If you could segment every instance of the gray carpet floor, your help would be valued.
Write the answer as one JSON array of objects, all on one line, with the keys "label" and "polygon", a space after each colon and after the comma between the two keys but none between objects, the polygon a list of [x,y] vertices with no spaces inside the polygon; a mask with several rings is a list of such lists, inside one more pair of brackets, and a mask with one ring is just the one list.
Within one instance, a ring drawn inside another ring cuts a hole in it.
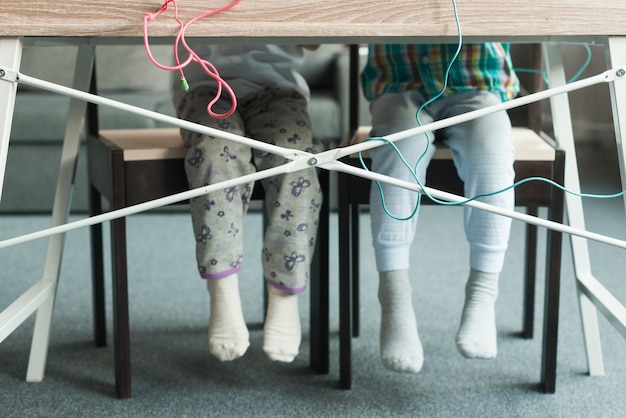
[{"label": "gray carpet floor", "polygon": [[[67,234],[53,323],[45,379],[40,383],[25,382],[34,318],[30,318],[0,344],[0,417],[80,417],[323,416],[518,417],[625,417],[624,391],[626,384],[626,341],[601,315],[599,319],[606,375],[589,377],[579,312],[569,240],[564,240],[556,394],[544,394],[539,390],[543,299],[543,272],[540,268],[536,300],[535,339],[521,339],[523,224],[515,221],[497,306],[499,338],[499,356],[493,361],[470,361],[459,356],[453,343],[462,305],[467,258],[460,208],[424,206],[420,215],[418,236],[413,249],[413,297],[426,359],[424,368],[417,376],[387,371],[380,362],[378,348],[379,307],[376,297],[377,279],[369,236],[368,213],[362,214],[361,270],[361,336],[353,340],[353,389],[338,389],[338,329],[336,215],[331,218],[331,373],[319,376],[308,367],[308,293],[300,299],[304,335],[300,354],[292,364],[272,364],[262,352],[262,284],[260,266],[261,214],[251,213],[246,220],[248,255],[241,278],[245,315],[251,330],[251,348],[243,358],[223,364],[209,355],[207,345],[208,297],[204,284],[196,275],[190,220],[186,213],[171,212],[134,215],[128,219],[128,232],[133,398],[121,401],[115,397],[112,347],[96,348],[92,341],[91,295],[88,229],[75,230]],[[0,310],[4,308],[41,276],[46,241],[40,240],[0,251]],[[626,259],[622,250],[590,241],[589,245],[594,275],[620,300],[626,303]],[[584,200],[588,229],[626,240],[623,199],[606,200]],[[3,239],[47,227],[48,216],[3,215],[0,219],[0,234]],[[615,166],[596,163],[585,172],[587,191],[608,192],[620,187],[614,176]],[[599,155],[601,163],[611,157]],[[108,316],[111,325],[110,298]]]}]

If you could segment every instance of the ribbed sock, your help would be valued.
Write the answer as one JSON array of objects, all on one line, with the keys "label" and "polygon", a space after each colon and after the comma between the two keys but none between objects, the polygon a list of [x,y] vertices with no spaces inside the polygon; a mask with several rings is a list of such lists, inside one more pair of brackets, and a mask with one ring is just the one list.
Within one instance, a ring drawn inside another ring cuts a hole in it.
[{"label": "ribbed sock", "polygon": [[467,282],[465,292],[465,300],[459,329],[456,338],[456,345],[458,350],[464,357],[472,359],[494,359],[497,354],[497,335],[495,313],[495,304],[498,293],[498,284],[499,274],[482,272],[472,269]]},{"label": "ribbed sock", "polygon": [[263,350],[271,360],[288,363],[293,361],[298,354],[301,341],[301,327],[299,314],[298,295],[285,292],[268,284],[268,307],[265,321]]},{"label": "ribbed sock", "polygon": [[407,270],[380,272],[378,297],[381,305],[381,322],[380,339],[381,359],[386,368],[399,372],[417,373],[421,370],[423,363],[423,349],[418,333],[417,324],[412,303],[411,286]]},{"label": "ribbed sock", "polygon": [[222,361],[228,361],[236,359],[244,355],[249,345],[249,333],[243,315],[238,284],[238,276],[234,274],[220,279],[207,279],[207,285],[210,296],[210,317],[208,335],[210,353]]}]

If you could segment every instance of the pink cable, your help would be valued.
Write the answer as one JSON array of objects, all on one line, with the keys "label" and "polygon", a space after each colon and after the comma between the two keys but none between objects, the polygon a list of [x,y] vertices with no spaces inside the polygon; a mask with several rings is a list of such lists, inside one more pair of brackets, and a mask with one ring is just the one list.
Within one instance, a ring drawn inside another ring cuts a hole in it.
[{"label": "pink cable", "polygon": [[[186,89],[187,87],[183,69],[192,62],[198,63],[210,77],[217,81],[217,95],[207,104],[207,111],[212,117],[221,118],[225,118],[233,114],[237,106],[237,102],[236,97],[230,86],[222,79],[217,70],[211,63],[199,57],[187,43],[185,37],[185,33],[190,25],[202,19],[222,12],[232,8],[241,2],[241,0],[235,0],[227,6],[204,13],[197,16],[185,23],[180,20],[178,16],[178,8],[176,0],[166,0],[159,10],[153,13],[147,13],[144,17],[143,27],[144,37],[144,46],[149,59],[156,66],[161,69],[169,71],[179,71],[181,82]],[[179,29],[174,44],[175,66],[166,66],[158,62],[154,57],[150,49],[148,35],[148,23],[154,20],[162,13],[166,11],[170,2],[174,7],[174,19],[179,24]],[[213,112],[212,108],[222,95],[222,89],[225,89],[231,99],[232,104],[230,110],[222,114]],[[181,63],[178,53],[180,43],[189,55],[185,61]]]}]

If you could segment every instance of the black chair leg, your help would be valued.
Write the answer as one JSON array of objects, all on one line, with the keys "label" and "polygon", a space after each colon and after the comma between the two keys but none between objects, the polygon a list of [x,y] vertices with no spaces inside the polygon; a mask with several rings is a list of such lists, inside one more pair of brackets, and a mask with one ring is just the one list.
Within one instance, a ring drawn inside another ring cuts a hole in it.
[{"label": "black chair leg", "polygon": [[545,393],[555,393],[556,385],[556,373],[559,311],[561,250],[562,234],[558,232],[550,230],[548,233],[548,245],[549,251],[548,264],[546,270],[545,310],[544,315],[544,327],[542,359],[542,373],[541,380],[543,387]]},{"label": "black chair leg", "polygon": [[351,205],[351,261],[351,272],[350,274],[352,286],[352,336],[356,338],[360,335],[360,274],[359,257],[360,249],[359,245],[360,241],[360,212],[358,203]]},{"label": "black chair leg", "polygon": [[[105,300],[104,269],[102,224],[98,223],[90,227],[90,237],[92,268],[93,313],[94,329],[94,339],[96,346],[101,347],[106,346],[107,342],[106,327]],[[102,213],[101,194],[93,187],[89,187],[90,216]]]},{"label": "black chair leg", "polygon": [[[266,286],[264,284],[263,289],[263,303],[262,322],[265,323],[266,316],[269,302],[269,296],[268,291]],[[262,236],[265,236],[266,228],[269,222],[265,206],[265,202],[263,199],[262,206]]]},{"label": "black chair leg", "polygon": [[[522,337],[528,339],[533,338],[534,332],[534,310],[535,300],[536,278],[537,255],[538,227],[527,222],[526,229],[525,269],[524,302],[523,318]],[[527,214],[536,217],[538,214],[538,208],[534,206],[527,208]]]},{"label": "black chair leg", "polygon": [[352,302],[353,304],[353,294],[351,289],[352,281],[352,274],[351,269],[353,252],[351,238],[351,229],[352,223],[350,206],[347,200],[350,193],[350,189],[349,174],[338,174],[339,190],[343,191],[339,198],[338,218],[339,234],[339,317],[340,324],[339,327],[340,332],[340,376],[339,383],[341,389],[351,389],[352,385],[352,365],[351,356],[353,332],[352,326],[353,322],[351,317],[353,313]]},{"label": "black chair leg", "polygon": [[[320,213],[315,253],[311,265],[311,276],[313,280],[310,287],[310,364],[318,373],[325,374],[329,373],[329,202],[328,193],[325,194]],[[327,171],[322,171],[319,175],[322,190],[329,191],[329,175]]]},{"label": "black chair leg", "polygon": [[[544,326],[542,360],[542,370],[541,381],[545,393],[555,393],[556,385],[558,331],[560,296],[560,287],[562,248],[562,233],[549,229],[547,233],[547,249],[548,255],[546,265],[546,284],[544,306]],[[552,192],[552,204],[549,208],[548,218],[552,221],[562,224],[564,217],[564,192],[555,188]],[[556,176],[555,181],[562,185],[564,169],[562,165],[564,157],[557,160],[562,163],[555,168],[555,172],[560,174]]]},{"label": "black chair leg", "polygon": [[120,218],[111,221],[111,250],[113,265],[113,314],[115,342],[114,347],[114,355],[116,387],[119,398],[125,399],[131,397],[131,371],[130,348],[129,315],[129,308],[127,274],[126,230],[124,218]]},{"label": "black chair leg", "polygon": [[325,193],[320,212],[315,252],[311,265],[310,308],[311,367],[319,373],[324,374],[328,373],[330,368],[329,351],[329,318],[328,314],[329,304],[329,267],[328,263],[329,249],[329,204],[328,199],[329,176],[327,171],[322,171],[319,175],[320,184]]}]

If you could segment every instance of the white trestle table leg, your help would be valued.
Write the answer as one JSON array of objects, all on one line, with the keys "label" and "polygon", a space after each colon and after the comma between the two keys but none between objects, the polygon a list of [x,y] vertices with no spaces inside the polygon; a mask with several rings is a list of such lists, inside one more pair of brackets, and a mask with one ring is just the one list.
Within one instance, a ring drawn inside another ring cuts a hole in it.
[{"label": "white trestle table leg", "polygon": [[[550,101],[554,130],[555,139],[565,151],[565,187],[569,190],[579,193],[581,191],[568,94],[550,97]],[[580,309],[589,371],[590,375],[604,375],[604,367],[596,308],[578,287]],[[589,254],[588,241],[570,234],[570,240],[577,283],[592,276]],[[544,45],[544,49],[549,82],[551,87],[563,85],[566,81],[560,48],[559,44],[548,43]],[[569,193],[565,193],[566,215],[569,225],[586,231],[582,199]]]},{"label": "white trestle table leg", "polygon": [[[2,194],[8,151],[17,87],[17,83],[0,80],[0,197]],[[19,71],[21,59],[22,43],[20,38],[0,38],[0,68],[4,68]]]},{"label": "white trestle table leg", "polygon": [[[43,379],[48,350],[51,322],[62,255],[65,234],[59,234],[49,237],[44,267],[43,282],[51,284],[51,291],[37,311],[26,381],[37,382]],[[62,225],[68,221],[74,179],[80,146],[80,140],[83,129],[87,103],[77,99],[71,99],[66,128],[51,220],[52,226]],[[89,89],[93,65],[94,46],[79,46],[74,76],[73,88],[84,91]]]}]

